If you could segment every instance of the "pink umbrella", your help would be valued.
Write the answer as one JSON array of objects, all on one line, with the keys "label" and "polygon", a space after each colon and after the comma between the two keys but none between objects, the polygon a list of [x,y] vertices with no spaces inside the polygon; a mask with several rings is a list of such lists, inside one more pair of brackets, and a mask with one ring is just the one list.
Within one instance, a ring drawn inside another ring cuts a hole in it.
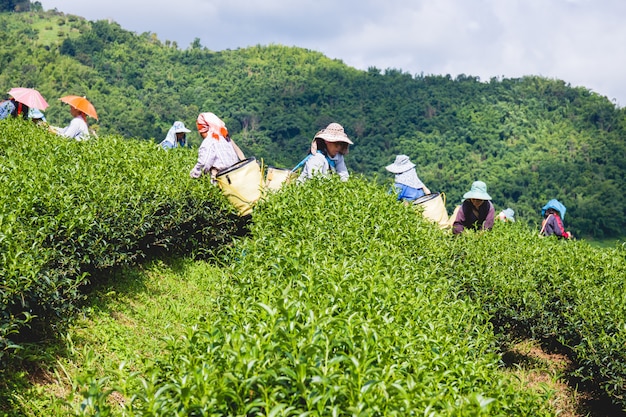
[{"label": "pink umbrella", "polygon": [[41,110],[45,110],[48,106],[48,104],[41,94],[37,90],[30,88],[23,88],[21,87],[17,88],[13,88],[7,92],[12,97],[17,101],[29,107]]}]

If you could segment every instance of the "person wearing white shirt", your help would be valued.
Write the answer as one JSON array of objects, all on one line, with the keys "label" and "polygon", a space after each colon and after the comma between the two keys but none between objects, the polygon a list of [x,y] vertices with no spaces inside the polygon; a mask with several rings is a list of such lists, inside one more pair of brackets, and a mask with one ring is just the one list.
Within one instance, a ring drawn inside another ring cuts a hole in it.
[{"label": "person wearing white shirt", "polygon": [[70,106],[70,112],[73,117],[69,125],[63,128],[51,127],[52,130],[59,135],[66,137],[75,139],[79,141],[89,139],[89,133],[88,126],[86,120],[86,114],[72,106]]},{"label": "person wearing white shirt", "polygon": [[230,137],[224,122],[212,112],[206,112],[199,115],[196,122],[198,131],[203,139],[198,151],[198,161],[190,173],[191,178],[199,178],[205,174],[210,174],[213,183],[215,183],[216,175],[218,171],[231,166],[245,158],[243,153]]},{"label": "person wearing white shirt", "polygon": [[326,176],[334,173],[338,174],[341,181],[348,181],[349,175],[344,159],[344,155],[348,153],[348,146],[353,143],[345,133],[343,127],[337,123],[331,123],[327,127],[316,134],[311,145],[310,155],[306,158],[302,172],[298,178],[298,182],[302,182],[316,175],[322,175]]}]

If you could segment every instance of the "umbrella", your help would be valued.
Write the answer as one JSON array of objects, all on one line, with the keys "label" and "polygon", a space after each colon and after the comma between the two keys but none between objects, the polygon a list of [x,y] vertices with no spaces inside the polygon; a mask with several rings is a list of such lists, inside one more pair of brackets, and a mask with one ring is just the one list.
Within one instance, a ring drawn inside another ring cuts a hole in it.
[{"label": "umbrella", "polygon": [[96,111],[94,107],[85,97],[70,95],[60,98],[61,101],[68,104],[73,107],[98,120],[98,117]]},{"label": "umbrella", "polygon": [[7,92],[12,97],[17,101],[31,108],[39,109],[44,111],[48,106],[48,104],[41,94],[36,89],[19,87],[17,88],[13,88]]}]

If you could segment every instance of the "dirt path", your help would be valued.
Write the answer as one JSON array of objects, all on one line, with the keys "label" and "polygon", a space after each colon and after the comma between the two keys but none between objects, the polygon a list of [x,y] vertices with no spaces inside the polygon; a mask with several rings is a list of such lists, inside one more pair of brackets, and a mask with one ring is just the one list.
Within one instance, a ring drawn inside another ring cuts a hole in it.
[{"label": "dirt path", "polygon": [[561,417],[626,417],[626,413],[605,399],[600,398],[594,393],[579,390],[575,382],[569,378],[573,370],[573,364],[567,356],[559,353],[549,353],[542,349],[536,341],[524,341],[515,345],[503,355],[504,362],[511,371],[520,381],[523,386],[532,388],[551,395],[551,403],[556,413]]}]

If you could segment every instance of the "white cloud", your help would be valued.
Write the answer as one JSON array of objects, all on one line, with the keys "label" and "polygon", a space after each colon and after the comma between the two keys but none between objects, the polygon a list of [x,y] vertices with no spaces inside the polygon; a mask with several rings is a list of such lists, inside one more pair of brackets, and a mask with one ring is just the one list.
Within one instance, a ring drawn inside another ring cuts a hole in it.
[{"label": "white cloud", "polygon": [[583,86],[617,101],[621,105],[626,105],[626,54],[622,53],[626,38],[626,26],[622,23],[626,12],[626,2],[619,0],[353,0],[346,1],[326,0],[186,0],[110,0],[106,2],[93,2],[82,0],[41,0],[45,9],[55,8],[66,13],[76,14],[91,20],[111,18],[127,29],[138,33],[153,32],[162,40],[174,40],[184,49],[197,37],[203,45],[213,50],[231,49],[269,43],[303,47],[318,51],[360,69],[371,67],[400,69],[413,74],[463,74],[477,76],[484,80],[494,77],[519,77],[525,75],[537,75],[561,79],[574,86]]}]

